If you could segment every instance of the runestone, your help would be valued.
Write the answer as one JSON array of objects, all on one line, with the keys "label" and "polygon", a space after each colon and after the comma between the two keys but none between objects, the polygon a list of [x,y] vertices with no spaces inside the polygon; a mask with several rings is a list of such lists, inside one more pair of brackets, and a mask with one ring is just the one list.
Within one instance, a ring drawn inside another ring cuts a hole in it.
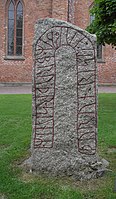
[{"label": "runestone", "polygon": [[96,55],[96,37],[81,29],[67,22],[47,18],[38,20],[35,26],[35,34],[33,48],[34,61],[33,70],[33,75],[32,94],[33,98],[32,103],[33,132],[32,141],[32,155],[31,159],[32,163],[32,169],[38,172],[55,176],[71,176],[77,179],[88,179],[96,177],[99,175],[99,171],[103,170],[102,162],[100,162],[96,151],[97,147],[97,78]]}]

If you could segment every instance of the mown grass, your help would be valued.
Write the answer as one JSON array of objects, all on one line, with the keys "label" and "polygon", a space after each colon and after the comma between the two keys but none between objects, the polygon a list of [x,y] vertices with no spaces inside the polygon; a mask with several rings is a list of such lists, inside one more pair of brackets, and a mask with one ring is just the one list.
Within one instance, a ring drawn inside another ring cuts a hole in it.
[{"label": "mown grass", "polygon": [[116,94],[99,94],[99,111],[98,118],[99,134],[98,151],[101,156],[109,161],[112,172],[109,172],[101,178],[89,181],[77,182],[69,178],[49,178],[41,176],[36,176],[23,170],[19,166],[20,163],[30,155],[31,127],[31,95],[0,95],[0,197],[3,196],[8,199],[116,199],[116,193],[114,189],[115,186],[114,183],[116,176],[116,123]]}]

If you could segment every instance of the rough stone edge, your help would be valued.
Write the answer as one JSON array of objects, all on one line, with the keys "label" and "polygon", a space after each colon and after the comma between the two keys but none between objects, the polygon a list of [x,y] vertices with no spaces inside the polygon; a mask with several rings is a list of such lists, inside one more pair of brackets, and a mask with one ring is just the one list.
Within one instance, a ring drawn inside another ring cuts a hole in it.
[{"label": "rough stone edge", "polygon": [[[54,26],[58,25],[61,26],[66,26],[67,24],[67,27],[71,27],[83,33],[84,33],[85,36],[89,37],[93,45],[96,41],[96,36],[95,34],[91,34],[85,30],[84,30],[77,26],[66,21],[60,20],[53,18],[44,18],[46,19],[41,18],[37,20],[35,26],[34,38],[33,43],[33,48],[35,44],[38,39],[45,31],[45,29],[47,30],[53,27]],[[44,23],[46,25],[46,29],[44,26],[44,31],[41,27],[42,24],[42,27]]]},{"label": "rough stone edge", "polygon": [[100,177],[104,177],[102,176],[107,172],[112,172],[112,170],[106,168],[109,167],[109,162],[107,160],[103,159],[101,159],[99,158],[97,162],[90,165],[86,166],[85,170],[81,170],[83,171],[81,172],[77,175],[77,178],[74,173],[74,176],[69,174],[70,175],[66,175],[66,173],[63,175],[54,175],[50,173],[46,172],[43,173],[38,171],[33,170],[32,159],[32,157],[31,157],[27,159],[19,166],[25,170],[25,172],[32,173],[36,175],[43,175],[49,177],[62,177],[66,176],[71,178],[75,180],[86,180],[95,179]]}]

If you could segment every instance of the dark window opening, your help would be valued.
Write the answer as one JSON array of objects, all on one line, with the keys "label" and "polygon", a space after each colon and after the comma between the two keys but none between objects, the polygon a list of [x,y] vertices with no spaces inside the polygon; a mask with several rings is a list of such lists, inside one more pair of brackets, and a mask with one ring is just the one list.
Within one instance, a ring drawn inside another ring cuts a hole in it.
[{"label": "dark window opening", "polygon": [[101,44],[97,44],[97,59],[101,59],[101,61],[103,56],[102,55],[102,45]]}]

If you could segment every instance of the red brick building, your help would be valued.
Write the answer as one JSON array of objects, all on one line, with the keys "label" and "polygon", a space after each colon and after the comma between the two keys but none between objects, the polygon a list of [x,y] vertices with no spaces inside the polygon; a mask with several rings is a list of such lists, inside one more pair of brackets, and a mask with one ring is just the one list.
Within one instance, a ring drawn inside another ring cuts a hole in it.
[{"label": "red brick building", "polygon": [[[33,1],[25,0],[0,0],[0,84],[9,83],[31,83],[31,74],[33,61],[32,58],[32,45],[34,33],[34,25],[37,19],[49,17],[54,18],[65,20],[75,24],[81,28],[85,29],[90,22],[91,17],[90,16],[89,11],[92,5],[93,0],[31,0]],[[99,84],[116,84],[116,51],[111,48],[111,47],[106,45],[105,47],[99,48],[98,55],[98,68]]]}]

